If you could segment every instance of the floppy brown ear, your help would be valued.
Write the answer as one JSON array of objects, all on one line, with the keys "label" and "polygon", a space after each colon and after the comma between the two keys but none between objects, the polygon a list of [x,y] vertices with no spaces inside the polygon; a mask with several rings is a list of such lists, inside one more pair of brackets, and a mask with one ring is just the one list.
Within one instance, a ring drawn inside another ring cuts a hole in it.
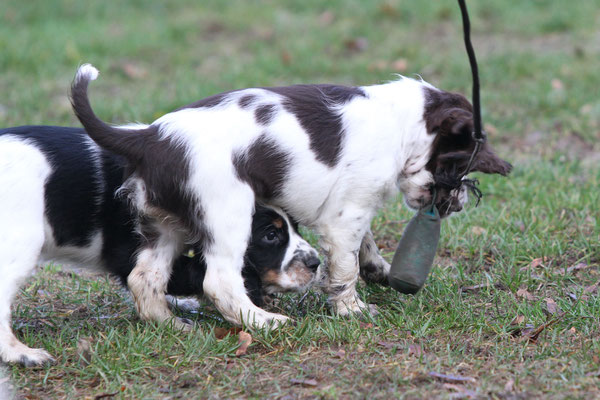
[{"label": "floppy brown ear", "polygon": [[471,171],[477,171],[490,174],[500,174],[504,176],[508,175],[512,169],[512,165],[508,162],[500,158],[486,145],[478,154]]},{"label": "floppy brown ear", "polygon": [[440,121],[438,129],[438,133],[444,136],[459,135],[464,135],[466,134],[470,136],[473,130],[473,117],[471,112],[460,108],[450,108],[442,112],[440,116]]}]

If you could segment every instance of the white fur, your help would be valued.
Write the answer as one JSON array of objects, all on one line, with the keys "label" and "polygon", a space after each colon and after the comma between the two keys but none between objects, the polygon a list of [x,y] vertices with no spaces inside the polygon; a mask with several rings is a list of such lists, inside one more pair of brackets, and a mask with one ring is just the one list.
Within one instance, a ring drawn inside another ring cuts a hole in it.
[{"label": "white fur", "polygon": [[[5,229],[0,230],[0,304],[0,359],[7,362],[20,362],[24,357],[33,363],[41,363],[52,359],[45,350],[29,348],[17,340],[11,329],[10,306],[21,282],[30,275],[35,267],[38,255],[44,243],[44,195],[43,190],[44,182],[51,172],[51,168],[41,153],[34,148],[10,136],[2,136],[0,142],[0,187],[4,189],[0,191],[0,226]],[[25,158],[28,163],[22,163]]]}]

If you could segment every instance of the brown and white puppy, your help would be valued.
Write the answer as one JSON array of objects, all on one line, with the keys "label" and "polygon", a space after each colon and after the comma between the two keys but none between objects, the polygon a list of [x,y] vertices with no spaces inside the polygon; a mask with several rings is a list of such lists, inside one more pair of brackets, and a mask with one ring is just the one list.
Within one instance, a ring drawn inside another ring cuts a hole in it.
[{"label": "brown and white puppy", "polygon": [[[436,177],[454,174],[466,163],[473,146],[471,105],[463,96],[442,91],[424,82],[405,78],[382,85],[359,87],[316,85],[246,89],[215,95],[165,115],[144,129],[121,129],[109,126],[94,115],[87,96],[88,83],[97,78],[98,72],[92,65],[82,65],[74,79],[71,96],[75,112],[90,135],[98,144],[127,158],[134,168],[123,186],[139,213],[152,222],[145,227],[157,238],[140,252],[134,272],[168,274],[172,260],[184,241],[184,235],[175,234],[182,228],[204,246],[207,268],[204,290],[229,321],[238,324],[244,322],[261,326],[273,321],[284,322],[286,317],[266,312],[254,306],[243,290],[241,271],[249,234],[254,203],[257,199],[281,207],[300,223],[314,229],[321,237],[321,245],[328,255],[329,275],[326,285],[334,311],[342,315],[363,310],[367,306],[358,298],[355,288],[360,266],[370,268],[365,278],[384,281],[390,267],[378,253],[369,230],[371,220],[384,202],[402,192],[408,206],[415,209],[430,202]],[[510,163],[499,159],[487,145],[475,160],[473,171],[506,175],[511,169]],[[463,206],[467,193],[448,193],[439,194],[436,202],[446,214]],[[165,280],[153,283],[160,294],[166,284]],[[146,297],[151,289],[137,294]]]},{"label": "brown and white puppy", "polygon": [[[128,283],[135,297],[139,286],[152,286],[153,275],[132,274],[136,253],[155,240],[150,236],[139,235],[135,217],[125,199],[114,195],[123,182],[126,159],[102,149],[89,138],[83,129],[51,126],[25,126],[0,130],[0,248],[0,358],[2,362],[19,363],[30,366],[50,361],[51,357],[45,350],[29,348],[17,339],[11,329],[10,308],[14,295],[38,262],[54,261],[109,273]],[[277,207],[257,205],[252,220],[248,247],[244,255],[244,284],[241,289],[258,308],[262,303],[263,295],[276,292],[303,291],[315,280],[319,263],[316,251],[298,234],[295,224]],[[202,246],[189,244],[196,251],[194,256],[182,256],[183,251],[170,258],[171,266],[165,276],[168,282],[160,295],[163,301],[159,311],[164,311],[167,306],[165,293],[176,296],[202,296],[206,269]],[[136,303],[143,319],[148,317],[142,300],[136,297]],[[173,319],[177,327],[189,327],[189,320]],[[162,320],[173,317],[168,311]],[[224,298],[221,307],[229,301]]]}]

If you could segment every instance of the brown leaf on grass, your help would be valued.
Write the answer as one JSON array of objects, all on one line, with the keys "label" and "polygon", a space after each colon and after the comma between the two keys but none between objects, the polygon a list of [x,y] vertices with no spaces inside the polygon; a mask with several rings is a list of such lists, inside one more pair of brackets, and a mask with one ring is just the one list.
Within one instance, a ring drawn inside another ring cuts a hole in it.
[{"label": "brown leaf on grass", "polygon": [[335,18],[335,14],[331,11],[330,10],[326,10],[318,16],[318,20],[320,24],[320,25],[325,26],[329,25],[333,22]]},{"label": "brown leaf on grass", "polygon": [[368,46],[368,42],[367,38],[363,37],[359,37],[355,38],[349,39],[344,42],[344,45],[348,51],[353,52],[361,52],[365,50]]},{"label": "brown leaf on grass", "polygon": [[452,383],[471,382],[476,382],[476,379],[472,377],[463,376],[459,375],[448,374],[444,374],[432,371],[428,373],[428,376],[437,379],[441,381]]},{"label": "brown leaf on grass", "polygon": [[397,343],[384,341],[379,341],[377,344],[383,347],[388,350],[391,350],[397,347]]},{"label": "brown leaf on grass", "polygon": [[572,271],[577,271],[589,268],[589,265],[581,262],[582,263],[578,263],[572,266],[567,268],[566,272],[569,273],[574,272]]},{"label": "brown leaf on grass", "polygon": [[360,326],[361,328],[366,329],[373,328],[373,324],[372,323],[368,323],[360,322]]},{"label": "brown leaf on grass", "polygon": [[404,58],[399,58],[392,63],[392,67],[394,71],[405,72],[408,68],[408,63],[406,59]]},{"label": "brown leaf on grass", "polygon": [[215,327],[213,331],[215,336],[215,338],[220,340],[224,338],[229,335],[235,335],[242,331],[242,329],[238,327],[225,328],[219,327]]},{"label": "brown leaf on grass", "polygon": [[557,317],[541,325],[534,329],[529,325],[522,329],[517,329],[514,333],[513,331],[513,336],[518,336],[519,332],[523,338],[534,344],[537,343],[538,338],[541,333],[547,328],[560,320],[564,314],[564,313]]},{"label": "brown leaf on grass", "polygon": [[549,298],[545,298],[547,310],[548,312],[549,313],[553,315],[557,313],[559,309],[556,303],[553,299]]},{"label": "brown leaf on grass", "polygon": [[91,361],[93,351],[92,350],[92,338],[87,337],[85,338],[80,338],[77,343],[76,353],[81,361],[81,362],[88,365]]},{"label": "brown leaf on grass", "polygon": [[456,391],[457,393],[451,396],[452,399],[461,398],[478,398],[477,393],[471,390],[467,389],[463,386],[458,384],[446,383],[444,383],[443,386],[444,388]]},{"label": "brown leaf on grass", "polygon": [[[376,60],[374,61],[368,65],[367,69],[372,72],[373,71],[383,71],[388,70],[389,66],[388,67],[388,62],[384,60]],[[386,246],[381,246],[378,242],[378,246],[381,250],[382,247],[388,247]]]},{"label": "brown leaf on grass", "polygon": [[346,354],[346,351],[343,349],[339,349],[335,354],[336,357],[341,358],[339,359],[345,358]]},{"label": "brown leaf on grass", "polygon": [[592,359],[595,364],[600,364],[600,356],[596,355],[594,355],[593,354]]},{"label": "brown leaf on grass", "polygon": [[535,299],[535,297],[529,292],[524,288],[519,288],[516,294],[519,298],[520,297],[524,298],[530,301],[534,301]]},{"label": "brown leaf on grass", "polygon": [[292,62],[292,56],[290,52],[286,50],[282,50],[280,54],[280,57],[282,64],[286,65],[290,65]]},{"label": "brown leaf on grass", "polygon": [[514,381],[513,379],[509,379],[506,383],[504,387],[504,391],[507,392],[512,392],[514,389]]},{"label": "brown leaf on grass", "polygon": [[525,318],[526,317],[522,315],[518,315],[511,321],[510,325],[514,326],[516,325],[520,325],[524,322]]},{"label": "brown leaf on grass", "polygon": [[239,334],[239,338],[238,342],[240,346],[239,347],[236,351],[234,355],[238,357],[246,354],[247,352],[248,346],[251,344],[252,340],[252,336],[248,333],[244,331],[240,331]]},{"label": "brown leaf on grass", "polygon": [[299,379],[291,378],[289,382],[295,385],[299,385],[309,387],[314,387],[318,386],[318,383],[316,379]]},{"label": "brown leaf on grass", "polygon": [[562,81],[556,78],[551,80],[551,85],[554,90],[562,90],[564,87],[564,85]]},{"label": "brown leaf on grass", "polygon": [[488,231],[484,228],[479,226],[473,226],[471,229],[471,231],[474,235],[479,236],[485,235],[487,232]]},{"label": "brown leaf on grass", "polygon": [[128,62],[125,62],[120,66],[122,71],[128,78],[133,79],[139,79],[144,78],[148,75],[148,71],[144,68],[132,63]]},{"label": "brown leaf on grass", "polygon": [[425,353],[421,346],[417,344],[411,344],[409,347],[408,352],[409,356],[412,355],[416,357],[416,358],[420,358],[420,357],[425,355]]},{"label": "brown leaf on grass", "polygon": [[536,258],[531,261],[527,266],[521,268],[520,271],[523,272],[527,270],[528,269],[534,269],[540,267],[544,267],[545,265],[544,264],[548,262],[548,258],[547,257],[543,257],[541,258]]},{"label": "brown leaf on grass", "polygon": [[105,393],[97,395],[94,398],[94,400],[97,400],[106,398],[113,397],[125,391],[126,387],[125,386],[121,386],[119,391],[112,393]]},{"label": "brown leaf on grass", "polygon": [[584,291],[585,292],[589,294],[595,294],[598,290],[600,283],[600,282],[598,282],[585,288]]}]

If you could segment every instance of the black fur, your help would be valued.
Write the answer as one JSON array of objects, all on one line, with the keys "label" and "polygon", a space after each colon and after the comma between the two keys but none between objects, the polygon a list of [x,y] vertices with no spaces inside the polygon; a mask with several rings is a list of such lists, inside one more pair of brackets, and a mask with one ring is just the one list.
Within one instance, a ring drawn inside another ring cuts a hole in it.
[{"label": "black fur", "polygon": [[256,108],[255,113],[255,117],[258,124],[263,125],[267,125],[271,122],[275,115],[276,111],[276,107],[273,105],[267,104],[269,105],[262,105]]},{"label": "black fur", "polygon": [[240,179],[250,184],[257,197],[261,199],[269,199],[276,198],[280,192],[288,171],[290,163],[290,156],[285,152],[280,149],[265,136],[260,136],[249,148],[246,153],[238,153],[233,155],[233,163]]}]

